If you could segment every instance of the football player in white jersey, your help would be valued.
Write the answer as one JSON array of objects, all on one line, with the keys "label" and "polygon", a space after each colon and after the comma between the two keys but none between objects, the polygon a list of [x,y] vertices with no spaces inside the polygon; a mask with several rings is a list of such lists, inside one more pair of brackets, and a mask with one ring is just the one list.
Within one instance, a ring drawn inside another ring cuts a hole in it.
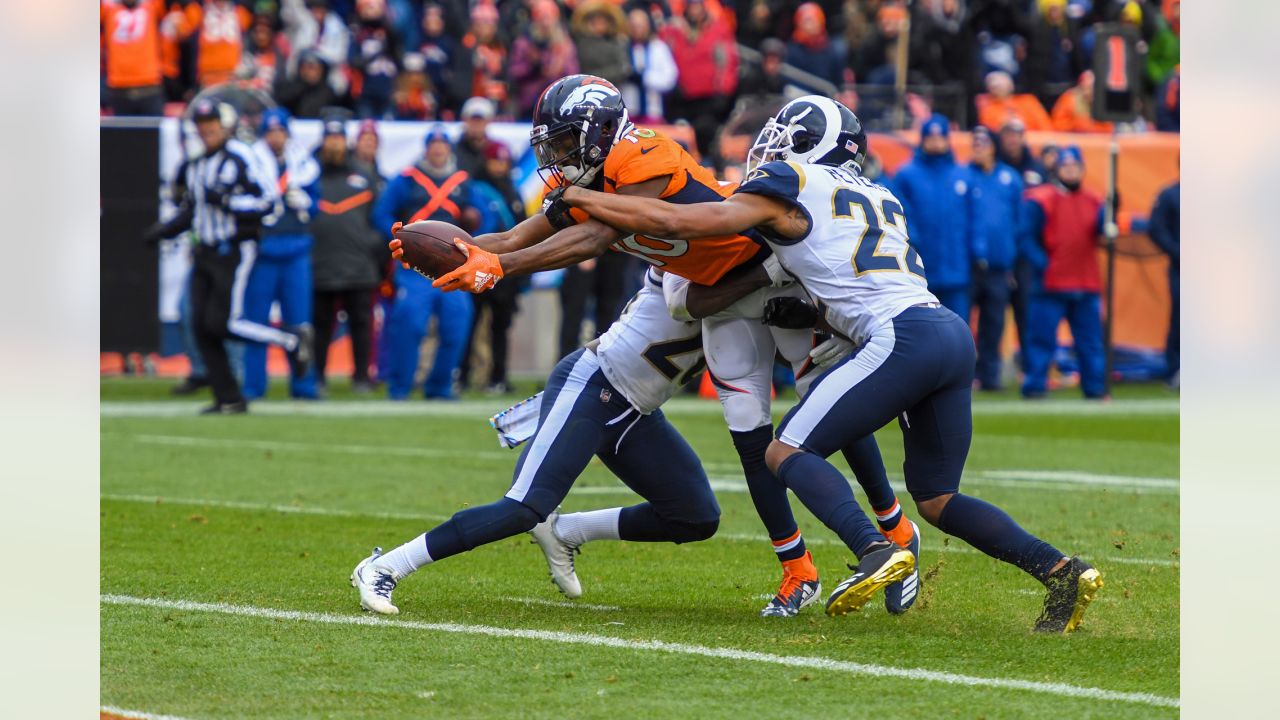
[{"label": "football player in white jersey", "polygon": [[747,179],[727,201],[676,206],[643,198],[612,196],[571,187],[562,200],[619,230],[675,239],[693,239],[754,228],[765,237],[784,266],[820,305],[823,321],[858,349],[819,376],[806,397],[787,414],[767,452],[766,463],[817,517],[834,530],[861,560],[855,572],[827,599],[828,614],[844,614],[863,605],[876,591],[912,572],[914,557],[879,534],[858,505],[844,477],[824,459],[839,448],[897,418],[904,438],[906,484],[921,515],[935,527],[1029,573],[1047,586],[1044,609],[1034,626],[1037,631],[1072,632],[1103,583],[1099,571],[1030,534],[996,506],[958,491],[972,436],[971,389],[976,356],[968,323],[941,306],[927,289],[922,262],[909,243],[902,207],[890,191],[860,176],[868,140],[856,116],[839,102],[820,96],[806,96],[788,103],[762,130],[749,155]]},{"label": "football player in white jersey", "polygon": [[[572,557],[582,543],[598,539],[683,543],[709,539],[718,527],[720,511],[703,468],[693,451],[658,408],[704,367],[700,323],[672,319],[664,297],[662,272],[649,270],[643,287],[604,335],[561,360],[549,378],[541,400],[537,430],[519,455],[510,489],[498,502],[459,511],[444,523],[383,555],[379,549],[358,564],[350,577],[364,609],[383,614],[399,613],[391,598],[397,583],[422,566],[528,530],[546,555],[553,582],[568,598],[578,597],[582,592]],[[647,501],[633,506],[559,515],[557,508],[593,456],[598,457],[619,479]],[[666,283],[676,289],[683,279],[668,276]]]}]

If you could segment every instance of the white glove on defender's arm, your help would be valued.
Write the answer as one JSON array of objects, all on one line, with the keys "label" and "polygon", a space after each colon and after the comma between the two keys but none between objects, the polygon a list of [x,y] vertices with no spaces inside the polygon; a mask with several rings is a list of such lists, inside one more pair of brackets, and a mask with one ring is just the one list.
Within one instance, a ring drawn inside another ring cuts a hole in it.
[{"label": "white glove on defender's arm", "polygon": [[784,287],[792,283],[794,279],[782,266],[776,254],[772,254],[762,262],[762,266],[765,270],[771,282],[771,287]]},{"label": "white glove on defender's arm", "polygon": [[826,367],[838,361],[850,353],[854,348],[853,343],[837,336],[834,336],[814,347],[808,354],[816,367]]}]

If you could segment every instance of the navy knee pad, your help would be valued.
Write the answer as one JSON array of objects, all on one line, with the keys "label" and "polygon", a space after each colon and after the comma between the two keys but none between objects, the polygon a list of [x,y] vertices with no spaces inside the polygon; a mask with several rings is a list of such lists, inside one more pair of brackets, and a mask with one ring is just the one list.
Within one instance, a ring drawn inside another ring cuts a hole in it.
[{"label": "navy knee pad", "polygon": [[719,517],[713,519],[693,522],[678,521],[672,522],[670,526],[673,532],[672,542],[679,544],[708,540],[715,535],[719,525]]}]

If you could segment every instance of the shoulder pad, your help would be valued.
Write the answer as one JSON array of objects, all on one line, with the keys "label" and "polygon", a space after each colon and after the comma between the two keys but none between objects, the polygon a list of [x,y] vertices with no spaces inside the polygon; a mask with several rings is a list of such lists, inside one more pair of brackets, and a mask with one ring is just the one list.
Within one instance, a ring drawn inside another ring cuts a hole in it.
[{"label": "shoulder pad", "polygon": [[795,201],[805,185],[805,174],[801,166],[786,161],[774,161],[761,166],[752,171],[735,192],[765,195]]}]

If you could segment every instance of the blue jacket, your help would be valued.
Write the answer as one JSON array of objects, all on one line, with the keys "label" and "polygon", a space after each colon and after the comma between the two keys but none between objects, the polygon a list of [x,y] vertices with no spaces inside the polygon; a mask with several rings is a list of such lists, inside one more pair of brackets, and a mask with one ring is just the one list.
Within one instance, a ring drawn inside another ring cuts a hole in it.
[{"label": "blue jacket", "polygon": [[[408,225],[416,213],[430,202],[431,196],[415,178],[419,174],[425,176],[438,187],[442,187],[457,171],[437,174],[421,161],[401,172],[389,181],[374,205],[372,218],[376,230],[390,238],[390,228],[397,220]],[[440,203],[430,215],[420,219],[441,221],[458,224],[462,210],[471,207],[470,180],[464,180],[447,194],[447,203]]]},{"label": "blue jacket", "polygon": [[[291,140],[286,146],[282,163],[261,140],[254,145],[262,160],[265,173],[284,187],[278,187],[272,211],[263,219],[263,227],[259,247],[263,257],[289,257],[310,250],[312,243],[309,220],[317,214],[320,195],[319,177],[321,168],[311,154]],[[286,192],[294,188],[303,190],[310,200],[306,207],[293,208],[286,203]]]},{"label": "blue jacket", "polygon": [[968,168],[957,164],[951,153],[931,157],[918,148],[915,157],[885,183],[901,202],[906,213],[910,241],[922,257],[930,287],[955,287],[969,285],[971,257],[985,257],[985,248],[975,248],[970,219]]},{"label": "blue jacket", "polygon": [[516,221],[505,199],[497,189],[487,182],[474,180],[469,183],[471,190],[470,204],[480,213],[480,224],[472,235],[479,235],[494,232],[504,231],[513,227]]},{"label": "blue jacket", "polygon": [[[812,49],[792,40],[787,46],[785,61],[792,66],[830,82],[839,89],[843,83],[844,56],[832,42],[819,49]],[[825,92],[801,82],[791,82],[806,92],[814,93]]]},{"label": "blue jacket", "polygon": [[[1023,184],[1016,170],[997,160],[991,172],[985,172],[975,164],[968,165],[970,214],[975,260],[986,260],[990,269],[1001,271],[1012,269],[1016,257],[1018,234],[1021,222]],[[985,255],[979,252],[978,248],[985,249]]]},{"label": "blue jacket", "polygon": [[1180,180],[1167,187],[1159,194],[1151,212],[1148,229],[1150,238],[1169,258],[1170,270],[1175,273],[1180,271]]}]

